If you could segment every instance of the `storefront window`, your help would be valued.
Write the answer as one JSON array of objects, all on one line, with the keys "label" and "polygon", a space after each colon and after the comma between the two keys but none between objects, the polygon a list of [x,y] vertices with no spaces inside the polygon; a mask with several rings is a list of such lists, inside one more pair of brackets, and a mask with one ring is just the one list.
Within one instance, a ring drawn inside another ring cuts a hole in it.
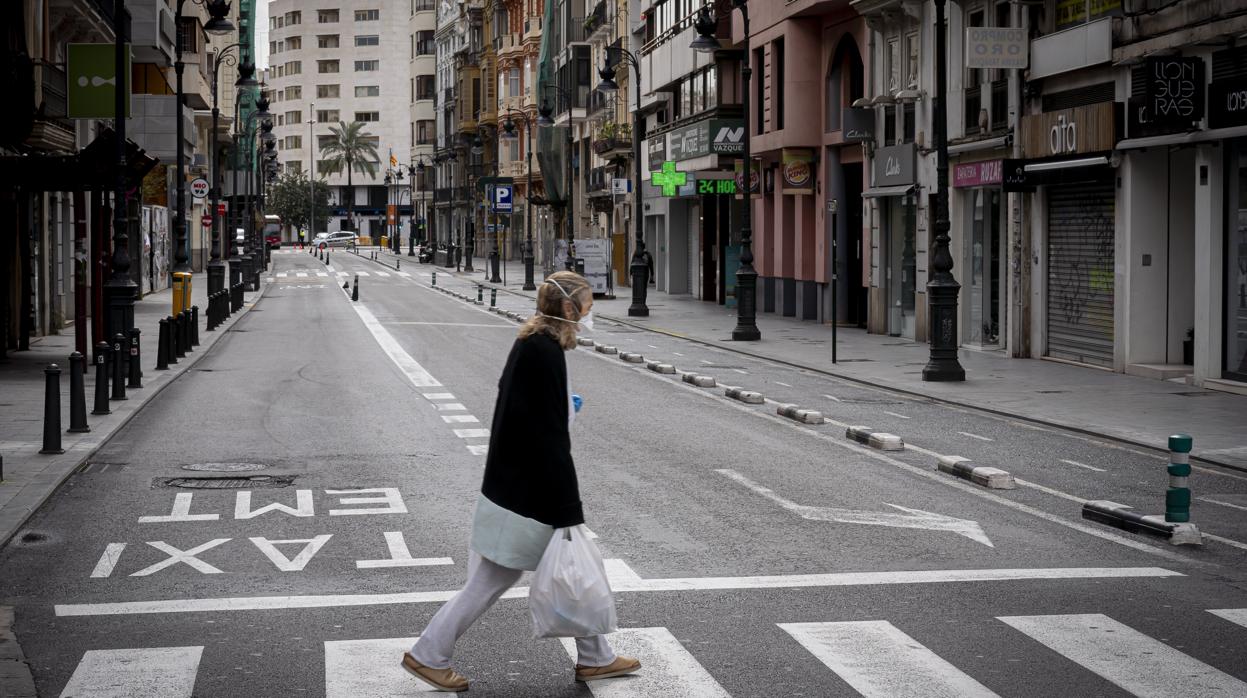
[{"label": "storefront window", "polygon": [[1247,382],[1247,141],[1239,141],[1228,169],[1230,185],[1228,207],[1225,283],[1225,344],[1224,373],[1226,378]]},{"label": "storefront window", "polygon": [[1000,223],[1000,191],[995,189],[975,189],[968,192],[971,219],[968,251],[969,259],[969,341],[973,344],[989,346],[999,344],[999,339],[1002,289],[1000,283],[1001,228]]}]

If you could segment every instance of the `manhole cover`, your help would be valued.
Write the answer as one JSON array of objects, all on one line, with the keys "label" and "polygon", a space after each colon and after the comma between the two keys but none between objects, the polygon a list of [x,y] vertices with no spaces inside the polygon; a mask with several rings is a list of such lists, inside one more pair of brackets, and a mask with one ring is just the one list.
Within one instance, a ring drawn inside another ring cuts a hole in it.
[{"label": "manhole cover", "polygon": [[292,484],[294,478],[290,476],[266,476],[262,475],[247,477],[192,477],[170,478],[157,478],[154,482],[155,486],[191,489],[253,489],[286,487]]},{"label": "manhole cover", "polygon": [[223,463],[201,463],[184,465],[181,469],[193,471],[232,472],[254,471],[266,469],[268,466],[264,464],[252,463],[230,462]]}]

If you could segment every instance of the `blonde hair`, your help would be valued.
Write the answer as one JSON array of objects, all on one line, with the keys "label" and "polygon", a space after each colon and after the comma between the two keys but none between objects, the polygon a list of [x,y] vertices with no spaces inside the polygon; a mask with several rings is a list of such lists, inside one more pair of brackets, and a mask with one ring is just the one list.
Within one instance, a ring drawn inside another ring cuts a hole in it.
[{"label": "blonde hair", "polygon": [[573,305],[579,304],[583,308],[585,301],[584,296],[592,294],[591,287],[585,278],[571,271],[559,271],[549,276],[538,288],[536,311],[521,327],[518,336],[523,339],[538,333],[544,333],[555,339],[563,349],[570,350],[576,346],[576,323],[564,313],[564,301],[574,298]]}]

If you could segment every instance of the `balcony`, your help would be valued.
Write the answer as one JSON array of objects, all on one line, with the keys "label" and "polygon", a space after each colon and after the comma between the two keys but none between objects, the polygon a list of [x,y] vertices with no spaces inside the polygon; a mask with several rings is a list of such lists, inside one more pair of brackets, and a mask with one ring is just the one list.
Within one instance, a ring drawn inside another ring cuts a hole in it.
[{"label": "balcony", "polygon": [[614,19],[614,1],[599,0],[593,9],[584,20],[584,29],[588,37],[595,37],[599,32],[608,33],[613,29]]},{"label": "balcony", "polygon": [[25,144],[40,150],[68,152],[75,149],[75,133],[73,124],[67,117],[67,78],[64,70],[50,63],[38,62],[35,66],[35,78],[39,96],[33,126]]},{"label": "balcony", "polygon": [[613,165],[593,168],[589,171],[586,184],[586,196],[592,197],[611,196],[611,184],[613,177],[614,169]]},{"label": "balcony", "polygon": [[631,157],[633,149],[633,144],[630,136],[609,136],[594,140],[592,146],[595,154],[605,159],[627,158]]},{"label": "balcony", "polygon": [[500,58],[506,57],[523,50],[523,46],[520,34],[504,34],[494,39],[494,49]]},{"label": "balcony", "polygon": [[415,12],[434,11],[436,8],[436,0],[414,0],[412,7],[412,11]]},{"label": "balcony", "polygon": [[540,44],[542,33],[542,18],[534,17],[524,21],[524,33],[522,37],[522,41],[525,46],[532,44],[533,48]]}]

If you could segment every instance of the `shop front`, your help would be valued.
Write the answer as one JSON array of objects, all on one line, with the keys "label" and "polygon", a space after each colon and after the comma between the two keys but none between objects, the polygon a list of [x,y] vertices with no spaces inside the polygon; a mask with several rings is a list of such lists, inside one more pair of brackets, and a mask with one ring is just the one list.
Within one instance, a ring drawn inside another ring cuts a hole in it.
[{"label": "shop front", "polygon": [[996,348],[1003,344],[1002,328],[1006,326],[1007,239],[1003,201],[1003,159],[956,163],[952,169],[954,187],[961,219],[963,262],[963,343],[984,348]]},{"label": "shop front", "polygon": [[876,149],[872,163],[872,187],[862,194],[863,199],[874,202],[875,219],[878,223],[878,234],[871,238],[871,308],[869,331],[913,339],[917,339],[918,277],[917,202],[915,190],[916,180],[916,146],[911,143]]},{"label": "shop front", "polygon": [[1116,173],[1110,153],[1114,147],[1121,111],[1117,103],[1105,102],[1023,117],[1019,128],[1025,162],[1005,161],[1004,166],[1007,191],[1037,191],[1039,220],[1032,219],[1032,253],[1042,261],[1043,270],[1036,269],[1035,278],[1043,284],[1041,318],[1031,326],[1041,328],[1040,346],[1047,358],[1112,369],[1117,367]]}]

